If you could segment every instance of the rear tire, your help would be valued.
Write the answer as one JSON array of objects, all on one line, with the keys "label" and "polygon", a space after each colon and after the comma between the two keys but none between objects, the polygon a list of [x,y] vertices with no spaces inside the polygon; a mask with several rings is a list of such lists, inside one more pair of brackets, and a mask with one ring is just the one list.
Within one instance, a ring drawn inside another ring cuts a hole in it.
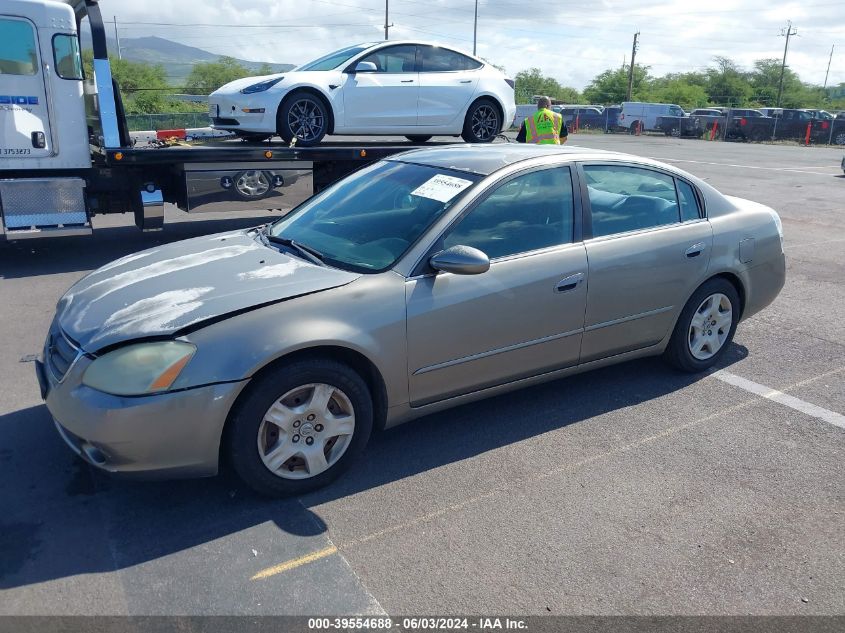
[{"label": "rear tire", "polygon": [[299,91],[292,94],[281,104],[277,116],[277,127],[278,135],[288,144],[296,137],[296,146],[308,147],[318,145],[329,131],[329,114],[328,107],[322,99],[311,93]]},{"label": "rear tire", "polygon": [[665,360],[678,369],[692,374],[707,370],[718,362],[732,341],[738,323],[741,306],[739,296],[734,286],[724,278],[715,278],[709,280],[696,290],[686,304],[679,317],[664,355]]},{"label": "rear tire", "polygon": [[461,137],[468,143],[491,143],[502,130],[502,118],[497,105],[491,99],[480,99],[471,105],[467,112]]},{"label": "rear tire", "polygon": [[424,144],[433,137],[430,135],[407,135],[406,138],[413,143],[418,144]]},{"label": "rear tire", "polygon": [[263,495],[278,497],[301,494],[325,486],[337,478],[362,453],[371,433],[373,421],[373,409],[371,396],[364,380],[347,366],[332,360],[315,358],[293,362],[271,370],[253,382],[231,413],[225,440],[231,463],[240,477],[250,488]]},{"label": "rear tire", "polygon": [[838,132],[833,138],[833,143],[837,145],[845,145],[845,132]]}]

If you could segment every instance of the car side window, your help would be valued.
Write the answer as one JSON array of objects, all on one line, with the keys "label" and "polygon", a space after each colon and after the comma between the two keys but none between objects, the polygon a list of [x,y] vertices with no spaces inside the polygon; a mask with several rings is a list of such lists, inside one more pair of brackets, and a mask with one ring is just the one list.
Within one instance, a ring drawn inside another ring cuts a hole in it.
[{"label": "car side window", "polygon": [[500,185],[455,225],[441,242],[443,248],[459,245],[471,246],[482,251],[492,259],[573,242],[573,190],[569,167],[558,167],[520,175]]},{"label": "car side window", "polygon": [[457,52],[448,49],[432,46],[420,46],[421,60],[420,72],[444,72],[470,70],[481,67],[481,63]]},{"label": "car side window", "polygon": [[673,178],[663,173],[644,168],[616,165],[585,165],[584,169],[591,209],[592,235],[597,237],[677,223],[680,219],[679,207]]},{"label": "car side window", "polygon": [[416,72],[416,45],[398,45],[381,49],[359,60],[361,62],[370,62],[376,65],[376,72],[381,73],[407,73]]},{"label": "car side window", "polygon": [[693,189],[691,185],[684,181],[676,179],[679,199],[681,220],[682,222],[699,219],[701,217],[698,202]]}]

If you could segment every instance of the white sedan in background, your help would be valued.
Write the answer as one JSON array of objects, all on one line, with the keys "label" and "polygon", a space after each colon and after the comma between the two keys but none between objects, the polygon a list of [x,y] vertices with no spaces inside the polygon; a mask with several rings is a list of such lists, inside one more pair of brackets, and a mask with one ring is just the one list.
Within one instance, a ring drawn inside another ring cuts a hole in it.
[{"label": "white sedan in background", "polygon": [[413,142],[422,143],[434,135],[460,136],[468,142],[490,142],[515,116],[514,82],[496,68],[482,60],[450,48],[423,42],[392,41],[357,45],[339,50],[291,71],[262,77],[250,77],[230,82],[211,94],[208,100],[214,129],[227,130],[249,139],[264,139],[278,134],[286,143],[296,139],[298,146],[314,146],[326,135],[403,135]]}]

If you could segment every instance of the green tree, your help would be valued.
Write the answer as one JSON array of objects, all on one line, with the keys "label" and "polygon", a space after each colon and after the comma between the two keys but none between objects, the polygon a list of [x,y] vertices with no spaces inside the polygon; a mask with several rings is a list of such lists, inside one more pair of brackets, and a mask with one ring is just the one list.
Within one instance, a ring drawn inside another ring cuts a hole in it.
[{"label": "green tree", "polygon": [[233,58],[225,56],[220,58],[215,62],[202,62],[194,65],[186,81],[186,90],[189,94],[200,95],[207,95],[227,83],[245,77],[250,76],[250,72]]},{"label": "green tree", "polygon": [[[583,95],[585,100],[590,103],[607,105],[620,103],[625,100],[628,83],[628,69],[618,68],[605,70],[592,80],[585,89]],[[649,74],[649,67],[635,64],[633,81],[632,100],[645,100],[649,98],[652,79]]]},{"label": "green tree", "polygon": [[544,76],[539,68],[533,68],[517,73],[515,79],[515,99],[517,104],[531,104],[535,95],[543,95],[567,103],[577,103],[581,100],[578,91],[573,88],[562,86],[556,79]]},{"label": "green tree", "polygon": [[717,67],[706,69],[708,99],[713,104],[734,107],[747,105],[752,97],[753,89],[748,76],[729,58],[718,56],[713,58]]},{"label": "green tree", "polygon": [[261,76],[275,74],[276,72],[270,64],[263,62],[259,67],[254,74],[256,76]]},{"label": "green tree", "polygon": [[706,91],[706,77],[700,73],[684,73],[682,74],[670,74],[663,77],[652,79],[649,91],[649,101],[677,104],[688,110],[707,105],[708,95]]}]

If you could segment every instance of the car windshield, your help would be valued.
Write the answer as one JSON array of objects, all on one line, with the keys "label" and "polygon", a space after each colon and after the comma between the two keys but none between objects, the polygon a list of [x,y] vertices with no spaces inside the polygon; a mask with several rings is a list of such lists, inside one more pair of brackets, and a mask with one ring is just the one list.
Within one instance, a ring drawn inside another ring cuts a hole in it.
[{"label": "car windshield", "polygon": [[676,116],[682,117],[686,115],[683,109],[677,106],[672,106],[669,108],[671,115]]},{"label": "car windshield", "polygon": [[269,236],[293,241],[320,253],[324,262],[337,267],[358,272],[378,272],[390,268],[432,224],[482,178],[478,174],[396,161],[383,161],[359,171],[304,203],[269,229]]},{"label": "car windshield", "polygon": [[370,48],[374,45],[367,43],[348,47],[328,54],[313,61],[307,63],[295,69],[298,71],[325,71],[332,70],[345,63],[354,56]]}]

